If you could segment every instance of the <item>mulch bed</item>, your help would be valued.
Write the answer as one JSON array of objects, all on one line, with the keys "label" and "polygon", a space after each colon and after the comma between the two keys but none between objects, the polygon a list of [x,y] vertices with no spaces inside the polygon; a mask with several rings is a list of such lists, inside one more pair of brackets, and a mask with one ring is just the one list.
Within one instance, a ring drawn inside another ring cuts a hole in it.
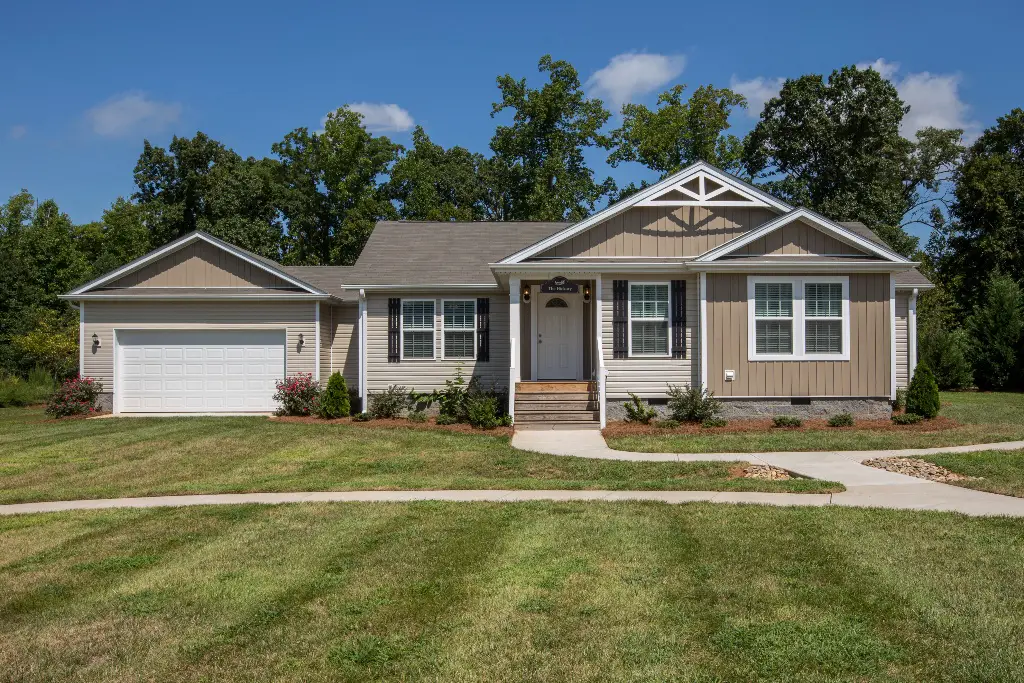
[{"label": "mulch bed", "polygon": [[959,422],[950,418],[940,416],[911,425],[898,425],[887,419],[857,420],[853,427],[828,427],[826,419],[806,419],[801,427],[781,428],[774,427],[771,419],[730,420],[725,427],[704,428],[697,424],[685,423],[673,429],[627,422],[617,422],[609,424],[602,432],[606,438],[623,437],[641,435],[661,435],[682,434],[689,435],[761,432],[774,430],[783,431],[817,431],[828,430],[832,431],[911,432],[936,432],[949,430],[962,426]]},{"label": "mulch bed", "polygon": [[863,461],[862,464],[884,470],[942,483],[971,480],[977,478],[957,473],[940,466],[918,458],[886,457]]},{"label": "mulch bed", "polygon": [[430,417],[425,423],[402,418],[396,419],[381,419],[366,421],[356,421],[351,418],[324,419],[311,416],[274,416],[269,418],[271,421],[306,424],[329,425],[345,425],[357,427],[382,428],[400,428],[433,431],[480,434],[511,437],[513,430],[509,427],[499,427],[489,430],[479,430],[467,424],[439,425]]}]

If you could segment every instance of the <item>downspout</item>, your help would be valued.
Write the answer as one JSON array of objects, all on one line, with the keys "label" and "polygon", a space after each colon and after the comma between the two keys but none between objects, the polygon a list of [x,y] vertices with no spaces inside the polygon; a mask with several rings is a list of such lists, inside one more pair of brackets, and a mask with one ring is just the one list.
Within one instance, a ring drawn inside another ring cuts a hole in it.
[{"label": "downspout", "polygon": [[907,379],[908,383],[912,379],[917,363],[917,315],[916,310],[917,300],[919,292],[918,288],[914,288],[909,301],[908,310],[908,377]]}]

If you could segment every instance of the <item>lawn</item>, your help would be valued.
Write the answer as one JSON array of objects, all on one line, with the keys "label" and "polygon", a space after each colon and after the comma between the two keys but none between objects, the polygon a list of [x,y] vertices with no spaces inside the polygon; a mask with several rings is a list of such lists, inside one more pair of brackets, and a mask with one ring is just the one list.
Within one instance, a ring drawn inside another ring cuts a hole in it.
[{"label": "lawn", "polygon": [[653,503],[415,504],[316,504],[103,511],[0,517],[0,678],[11,681],[390,680],[461,681],[1007,681],[1024,679],[1024,520],[969,518],[945,513]]},{"label": "lawn", "polygon": [[988,451],[979,453],[945,454],[924,457],[923,459],[944,467],[957,473],[976,478],[949,483],[968,488],[1011,496],[1024,497],[1024,451]]},{"label": "lawn", "polygon": [[644,463],[592,460],[530,453],[511,448],[508,437],[417,429],[275,422],[261,417],[186,418],[120,418],[53,422],[36,409],[0,409],[0,503],[173,494],[323,490],[411,489],[566,489],[707,490],[799,492],[842,491],[842,485],[814,480],[766,481],[734,477],[735,463]]},{"label": "lawn", "polygon": [[608,438],[610,448],[627,451],[685,453],[835,450],[873,450],[934,447],[1006,441],[1024,440],[1024,393],[943,392],[941,396],[942,408],[940,415],[958,421],[960,426],[939,431],[919,431],[913,428],[880,430],[858,429],[821,429],[801,431],[770,429],[760,432],[681,434],[632,435]]}]

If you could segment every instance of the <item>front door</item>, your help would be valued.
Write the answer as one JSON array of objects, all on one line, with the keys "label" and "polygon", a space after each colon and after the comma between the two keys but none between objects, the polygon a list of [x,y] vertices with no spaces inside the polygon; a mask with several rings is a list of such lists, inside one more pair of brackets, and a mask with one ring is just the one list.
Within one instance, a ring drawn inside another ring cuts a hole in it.
[{"label": "front door", "polygon": [[582,319],[578,294],[546,294],[540,293],[536,296],[537,306],[537,333],[536,344],[537,362],[537,380],[579,380],[582,370]]}]

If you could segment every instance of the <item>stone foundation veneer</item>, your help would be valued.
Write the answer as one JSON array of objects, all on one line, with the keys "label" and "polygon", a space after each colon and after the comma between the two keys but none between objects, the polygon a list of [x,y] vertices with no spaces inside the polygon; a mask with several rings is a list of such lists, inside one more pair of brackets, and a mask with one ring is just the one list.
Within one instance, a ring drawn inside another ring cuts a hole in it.
[{"label": "stone foundation veneer", "polygon": [[113,405],[113,396],[112,392],[103,392],[98,394],[97,399],[97,405],[100,410],[104,412],[111,412]]},{"label": "stone foundation veneer", "polygon": [[[835,398],[811,399],[810,405],[793,405],[790,399],[719,399],[722,404],[722,410],[719,416],[725,419],[752,419],[786,415],[802,418],[825,418],[835,414],[848,413],[859,419],[889,419],[893,413],[890,402],[886,399],[848,398]],[[608,399],[606,411],[608,421],[623,421],[627,418],[624,406],[628,401],[620,399]],[[670,413],[667,405],[651,405],[658,413],[660,418],[670,418]]]}]

